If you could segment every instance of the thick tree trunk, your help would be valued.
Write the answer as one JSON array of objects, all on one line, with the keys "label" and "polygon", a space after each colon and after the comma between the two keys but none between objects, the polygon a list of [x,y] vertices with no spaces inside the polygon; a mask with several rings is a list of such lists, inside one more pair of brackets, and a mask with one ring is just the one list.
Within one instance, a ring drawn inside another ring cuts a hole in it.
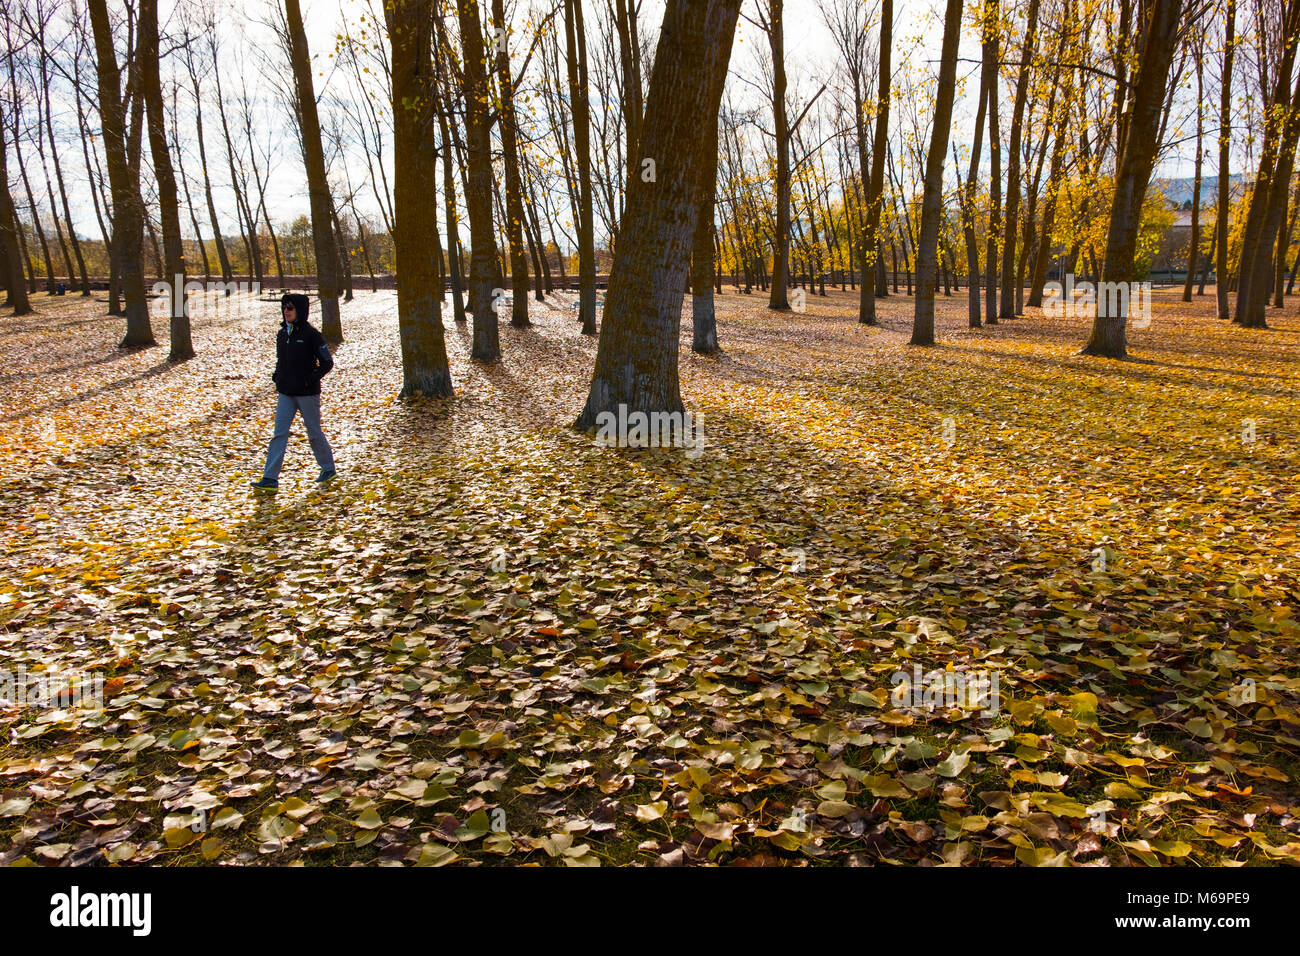
[{"label": "thick tree trunk", "polygon": [[105,0],[88,0],[88,10],[94,35],[103,139],[113,197],[113,221],[114,243],[119,252],[119,266],[125,303],[126,330],[121,347],[149,346],[156,344],[150,322],[149,307],[146,296],[143,257],[143,215],[138,178],[133,182],[127,149],[125,125],[122,107],[120,76],[107,8]]},{"label": "thick tree trunk", "polygon": [[963,0],[947,0],[943,41],[931,141],[928,152],[916,257],[917,285],[914,307],[914,322],[910,345],[934,345],[934,299],[937,283],[937,252],[942,213],[943,176],[955,91],[955,79]]},{"label": "thick tree trunk", "polygon": [[[582,431],[596,427],[601,412],[617,415],[621,405],[629,412],[682,412],[678,372],[678,344],[684,285],[699,205],[698,186],[709,124],[716,123],[741,0],[669,0],[665,11],[641,131],[641,154],[658,159],[655,182],[634,178],[620,227],[621,241],[613,264],[591,390],[575,426]],[[682,122],[681,117],[695,117],[695,122]]]},{"label": "thick tree trunk", "polygon": [[[1119,159],[1106,248],[1101,277],[1103,282],[1129,286],[1134,278],[1134,259],[1142,208],[1158,145],[1158,131],[1182,8],[1182,0],[1160,0],[1149,7],[1149,18],[1143,31],[1143,44],[1134,82],[1134,90],[1124,149]],[[1126,357],[1127,295],[1099,295],[1092,334],[1081,353],[1121,359]]]},{"label": "thick tree trunk", "polygon": [[432,251],[439,248],[436,218],[427,214],[426,204],[436,184],[434,127],[435,91],[432,76],[432,46],[433,0],[398,0],[384,8],[391,46],[394,131],[395,216],[394,242],[397,265],[398,316],[403,368],[402,397],[417,395],[443,397],[454,395],[445,347],[442,318],[442,292]]}]

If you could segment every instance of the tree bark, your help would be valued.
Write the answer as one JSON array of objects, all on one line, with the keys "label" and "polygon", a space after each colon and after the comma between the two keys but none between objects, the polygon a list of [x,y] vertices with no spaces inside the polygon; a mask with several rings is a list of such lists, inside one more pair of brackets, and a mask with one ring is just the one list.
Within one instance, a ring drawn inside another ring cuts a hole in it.
[{"label": "tree bark", "polygon": [[575,426],[582,431],[596,427],[600,412],[617,414],[621,404],[630,412],[682,412],[678,372],[678,344],[684,285],[699,205],[698,186],[709,124],[716,123],[741,0],[669,0],[664,14],[641,133],[641,154],[656,159],[656,181],[634,178],[620,225],[621,241],[615,255],[590,393]]},{"label": "tree bark", "polygon": [[693,332],[692,351],[701,354],[712,354],[720,350],[718,343],[713,283],[715,227],[714,221],[717,169],[718,127],[716,119],[712,124],[707,124],[700,156],[697,190],[698,204],[691,258],[691,281]]},{"label": "tree bark", "polygon": [[[1243,277],[1250,273],[1246,287],[1248,294],[1244,309],[1239,295],[1239,318],[1244,327],[1266,328],[1265,314],[1270,291],[1275,279],[1274,255],[1277,250],[1279,258],[1285,258],[1285,251],[1275,249],[1279,234],[1284,228],[1298,137],[1300,137],[1300,77],[1297,77],[1295,90],[1286,102],[1286,118],[1280,130],[1276,165],[1267,187],[1268,196],[1259,236],[1251,258],[1247,259],[1244,253],[1241,268]],[[1299,37],[1289,41],[1294,45]]]},{"label": "tree bark", "polygon": [[7,148],[4,141],[4,125],[0,122],[0,263],[6,267],[4,278],[8,293],[8,305],[12,306],[15,317],[32,313],[20,252],[19,233],[20,227],[9,187],[7,159]]},{"label": "tree bark", "polygon": [[1203,143],[1204,121],[1202,105],[1203,101],[1203,60],[1201,44],[1198,37],[1193,39],[1193,54],[1195,61],[1197,89],[1196,111],[1196,157],[1194,165],[1194,175],[1190,245],[1187,260],[1186,275],[1182,297],[1184,302],[1192,302],[1192,288],[1198,259],[1200,236],[1200,214],[1203,162]]},{"label": "tree bark", "polygon": [[1027,28],[1013,109],[1008,155],[1006,203],[1005,207],[1001,273],[1001,299],[998,318],[1015,318],[1015,297],[1017,280],[1016,257],[1018,220],[1020,196],[1020,149],[1023,130],[1023,118],[1028,91],[1031,63],[1035,53],[1035,46],[1039,0],[1030,0],[1027,15]]},{"label": "tree bark", "polygon": [[120,74],[105,0],[88,0],[87,4],[95,42],[102,132],[113,198],[113,222],[114,244],[119,252],[119,267],[125,304],[126,331],[120,347],[150,346],[156,344],[150,322],[148,302],[146,298],[143,256],[143,214],[138,178],[133,179],[129,160],[121,96]]},{"label": "tree bark", "polygon": [[928,154],[916,256],[917,287],[914,303],[914,321],[910,345],[934,345],[934,301],[938,274],[937,251],[942,212],[943,175],[955,92],[956,64],[960,37],[963,0],[947,0],[932,136]]},{"label": "tree bark", "polygon": [[[1291,97],[1290,80],[1300,28],[1300,2],[1289,6],[1286,23],[1281,35],[1284,46],[1276,75],[1276,85],[1266,105],[1264,141],[1243,231],[1238,273],[1237,296],[1233,321],[1246,327],[1265,328],[1265,308],[1272,250],[1271,245],[1276,235],[1276,225],[1270,234],[1267,226],[1272,217],[1274,198],[1273,186],[1278,179],[1292,122],[1288,112]],[[1289,188],[1289,183],[1283,183],[1283,188]]]},{"label": "tree bark", "polygon": [[529,272],[522,232],[524,215],[517,128],[508,44],[509,26],[505,19],[504,0],[492,0],[493,17],[498,31],[496,65],[500,104],[501,131],[506,193],[506,237],[508,242],[512,285],[512,326],[522,328],[530,325],[528,310]]},{"label": "tree bark", "polygon": [[[1177,37],[1177,31],[1183,0],[1159,0],[1149,4],[1140,57],[1135,77],[1130,116],[1126,124],[1125,144],[1118,165],[1101,278],[1103,282],[1130,284],[1134,277],[1134,259],[1142,208],[1158,145],[1158,129]],[[1127,296],[1099,294],[1092,334],[1082,350],[1083,354],[1124,359],[1126,355]]]},{"label": "tree bark", "polygon": [[166,135],[165,113],[160,74],[157,0],[139,0],[139,60],[142,94],[145,99],[149,145],[157,182],[164,256],[162,280],[172,287],[170,318],[170,343],[169,362],[185,361],[195,355],[184,285],[187,271],[180,229],[179,203],[176,180]]},{"label": "tree bark", "polygon": [[975,206],[981,149],[990,90],[997,70],[997,62],[989,55],[992,51],[990,32],[998,30],[997,13],[997,0],[986,0],[981,9],[982,59],[977,108],[968,175],[962,208],[963,216],[963,229],[968,265],[968,327],[981,329],[981,288],[979,254],[975,223]]},{"label": "tree bark", "polygon": [[394,123],[394,243],[397,265],[398,317],[403,367],[402,397],[419,396],[449,397],[454,394],[444,341],[442,317],[442,292],[432,251],[439,247],[436,218],[427,214],[426,204],[436,184],[434,126],[436,95],[433,82],[432,33],[434,0],[397,0],[384,7],[391,47],[392,99]]},{"label": "tree bark", "polygon": [[1228,294],[1228,236],[1231,193],[1229,160],[1230,152],[1232,74],[1235,51],[1235,28],[1236,0],[1227,0],[1225,19],[1225,49],[1221,82],[1219,144],[1216,195],[1216,256],[1215,260],[1217,317],[1226,322],[1230,317]]},{"label": "tree bark", "polygon": [[[998,91],[999,76],[996,68],[991,75],[988,93],[988,108],[990,159],[990,217],[985,249],[985,320],[987,325],[998,324],[998,300],[999,280],[998,238],[1002,229],[1001,154]],[[1000,26],[995,26],[984,39],[984,57],[995,63],[999,61],[1000,35]]]},{"label": "tree bark", "polygon": [[[456,156],[447,118],[452,102],[451,83],[444,73],[439,73],[445,79],[441,108],[437,109],[443,164],[443,188],[446,212],[447,252],[453,310],[453,318],[456,323],[467,322],[464,292],[463,264],[459,248],[459,218],[457,210],[454,169]],[[439,61],[446,63],[444,57]]]},{"label": "tree bark", "polygon": [[[860,309],[860,320],[869,325],[878,325],[875,298],[889,294],[884,282],[880,228],[884,188],[884,169],[888,136],[891,84],[891,61],[893,0],[881,0],[881,21],[878,57],[879,84],[871,162],[871,173],[866,198],[866,215],[863,242],[870,255],[864,257],[862,281],[864,296],[859,301],[866,309]],[[864,295],[869,286],[874,287],[870,296]]]},{"label": "tree bark", "polygon": [[773,270],[769,309],[786,311],[790,309],[787,292],[789,265],[791,178],[789,148],[790,131],[787,122],[785,98],[787,83],[784,61],[783,0],[768,0],[769,16],[767,27],[774,74],[773,99],[774,134],[776,154],[776,176],[775,187],[776,221],[773,248]]},{"label": "tree bark", "polygon": [[289,34],[302,147],[311,209],[313,241],[316,258],[317,285],[321,312],[321,333],[327,341],[336,344],[344,340],[339,309],[339,273],[341,268],[331,218],[332,201],[327,177],[308,45],[298,0],[285,0],[286,20]]},{"label": "tree bark", "polygon": [[585,31],[581,0],[565,0],[566,60],[570,105],[573,118],[578,185],[578,207],[575,211],[579,250],[579,314],[582,335],[596,335],[595,302],[596,297],[594,239],[594,218],[590,150],[590,114],[587,92],[588,87]]}]

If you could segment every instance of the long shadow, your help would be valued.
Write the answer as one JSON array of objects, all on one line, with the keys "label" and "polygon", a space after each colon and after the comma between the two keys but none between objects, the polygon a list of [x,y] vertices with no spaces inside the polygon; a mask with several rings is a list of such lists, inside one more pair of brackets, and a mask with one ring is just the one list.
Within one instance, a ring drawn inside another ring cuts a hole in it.
[{"label": "long shadow", "polygon": [[132,355],[137,354],[136,350],[126,349],[114,349],[114,351],[96,358],[88,358],[83,361],[50,368],[42,368],[19,372],[0,373],[0,386],[9,383],[34,378],[57,375],[68,372],[85,370],[98,365],[114,363]]},{"label": "long shadow", "polygon": [[148,369],[69,397],[5,415],[0,417],[0,422],[11,422],[38,416],[110,392],[119,390],[137,382],[164,374],[167,370],[180,367],[164,359]]},{"label": "long shadow", "polygon": [[[1144,371],[1143,368],[1190,368],[1201,371],[1192,367],[1167,364],[1155,361],[1134,362],[1096,361],[1071,363],[1064,360],[1047,356],[1007,352],[991,348],[983,348],[979,352],[1008,360],[1028,363],[1057,369],[1065,368],[1111,378],[1133,379],[1160,384],[1175,384],[1194,389],[1211,390],[1219,386],[1199,380]],[[1235,390],[1281,398],[1292,398],[1297,392],[1259,386],[1234,386]],[[1278,375],[1273,377],[1283,379],[1287,377]]]}]

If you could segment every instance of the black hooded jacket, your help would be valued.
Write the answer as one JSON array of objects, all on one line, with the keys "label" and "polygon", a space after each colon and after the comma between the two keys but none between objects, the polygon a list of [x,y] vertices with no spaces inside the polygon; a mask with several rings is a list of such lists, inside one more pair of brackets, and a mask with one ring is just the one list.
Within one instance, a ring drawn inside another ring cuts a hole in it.
[{"label": "black hooded jacket", "polygon": [[320,395],[320,379],[333,368],[333,360],[322,334],[307,321],[309,301],[306,295],[288,294],[281,300],[292,302],[297,313],[293,324],[282,323],[277,336],[277,362],[272,377],[279,393],[292,396]]}]

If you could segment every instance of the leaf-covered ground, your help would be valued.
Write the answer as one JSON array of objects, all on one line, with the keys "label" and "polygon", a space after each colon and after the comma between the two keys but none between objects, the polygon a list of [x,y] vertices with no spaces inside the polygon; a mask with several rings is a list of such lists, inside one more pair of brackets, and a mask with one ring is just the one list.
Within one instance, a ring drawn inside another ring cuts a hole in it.
[{"label": "leaf-covered ground", "polygon": [[[0,318],[0,668],[103,676],[104,710],[0,706],[0,862],[63,865],[116,863],[961,864],[1268,864],[1300,862],[1297,570],[1298,322],[1292,305],[1262,333],[1214,323],[1209,296],[1189,306],[1158,292],[1152,327],[1131,332],[1132,363],[1077,357],[1083,320],[1031,317],[969,333],[962,295],[940,302],[939,348],[908,348],[911,299],[890,298],[880,331],[855,324],[852,293],[833,293],[802,314],[772,315],[759,295],[720,298],[721,357],[681,356],[685,404],[703,415],[705,451],[607,449],[568,428],[584,400],[595,348],[558,297],[526,332],[502,326],[503,366],[470,366],[468,330],[447,323],[457,399],[401,403],[394,294],[363,294],[343,309],[347,340],[325,385],[324,414],[341,477],[323,490],[298,422],[277,497],[252,495],[270,430],[275,302],[208,297],[195,327],[199,358],[172,368],[161,349],[117,351],[122,326],[94,302],[37,296],[38,316]],[[999,710],[913,706],[890,693],[912,667],[998,676]]]}]

